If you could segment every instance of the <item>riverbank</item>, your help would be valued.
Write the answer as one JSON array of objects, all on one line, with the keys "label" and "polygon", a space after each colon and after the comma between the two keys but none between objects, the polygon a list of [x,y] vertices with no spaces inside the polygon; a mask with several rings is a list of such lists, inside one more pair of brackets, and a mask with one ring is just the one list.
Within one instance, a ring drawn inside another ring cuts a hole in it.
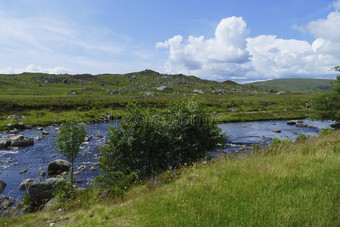
[{"label": "riverbank", "polygon": [[[73,121],[91,123],[101,123],[109,121],[119,120],[125,113],[125,109],[112,110],[114,109],[92,109],[87,111],[75,110],[67,110],[61,111],[46,110],[28,110],[24,111],[7,113],[6,115],[0,116],[0,131],[10,130],[16,128],[20,129],[26,126],[30,127],[43,126],[48,126],[54,124],[60,124],[66,121]],[[277,120],[305,119],[311,115],[311,109],[294,109],[286,110],[288,109],[276,110],[266,110],[229,112],[215,111],[212,107],[213,119],[214,119],[221,123],[234,122],[256,121]],[[149,110],[156,114],[164,112],[164,109],[152,108]]]},{"label": "riverbank", "polygon": [[305,137],[294,143],[277,143],[269,149],[261,150],[245,156],[225,156],[213,161],[202,161],[193,166],[185,167],[178,171],[167,172],[147,183],[134,187],[123,195],[119,196],[108,189],[93,188],[79,192],[76,199],[50,207],[42,212],[9,218],[1,218],[0,226],[47,226],[54,222],[56,226],[96,226],[123,225],[146,226],[154,225],[191,226],[195,225],[212,226],[223,226],[230,225],[247,226],[251,225],[266,226],[289,225],[304,226],[336,226],[340,225],[339,213],[340,209],[340,145],[340,131],[336,131],[313,138]]},{"label": "riverbank", "polygon": [[[0,179],[4,181],[7,185],[3,191],[2,194],[18,201],[22,199],[26,190],[18,190],[18,186],[26,179],[31,179],[35,181],[42,181],[48,179],[48,175],[41,175],[42,170],[46,172],[46,168],[51,161],[58,159],[66,159],[53,149],[60,126],[54,125],[52,126],[40,127],[24,130],[20,130],[15,134],[34,139],[34,145],[18,148],[6,148],[0,149]],[[303,127],[298,127],[295,125],[288,125],[287,121],[279,120],[248,122],[238,122],[219,124],[219,126],[227,137],[228,147],[218,152],[218,154],[242,153],[246,149],[256,145],[266,145],[272,142],[272,138],[284,139],[288,138],[293,141],[301,134],[309,136],[317,136],[321,129],[329,127],[332,122],[311,121],[305,118]],[[99,148],[105,144],[108,127],[115,123],[99,123],[95,124],[90,124],[86,126],[88,138],[81,148],[79,156],[75,161],[75,169],[82,168],[82,171],[76,174],[76,178],[79,182],[76,186],[83,187],[87,187],[99,173],[99,169],[97,165],[99,154]],[[10,135],[10,132],[4,133],[0,133],[0,138],[5,138]],[[215,156],[216,152],[212,152],[211,155]]]}]

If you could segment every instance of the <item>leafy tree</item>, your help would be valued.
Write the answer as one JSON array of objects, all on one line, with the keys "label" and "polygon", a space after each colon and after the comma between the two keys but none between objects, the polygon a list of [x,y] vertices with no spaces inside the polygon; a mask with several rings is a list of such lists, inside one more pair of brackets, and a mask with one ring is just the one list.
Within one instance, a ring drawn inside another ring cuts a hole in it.
[{"label": "leafy tree", "polygon": [[[340,128],[340,76],[339,74],[334,82],[333,82],[331,91],[326,92],[314,95],[314,96],[311,103],[315,111],[315,115],[313,116],[317,119],[324,120],[332,120],[336,122],[336,123],[331,126],[335,128]],[[336,66],[333,70],[340,72],[340,66]]]},{"label": "leafy tree", "polygon": [[170,168],[177,168],[182,165],[191,164],[199,159],[204,158],[207,152],[221,147],[225,144],[226,138],[217,126],[217,122],[213,120],[207,110],[203,106],[196,102],[178,102],[169,106],[167,113],[160,115],[153,115],[148,111],[141,110],[139,104],[130,104],[128,107],[128,113],[120,122],[119,127],[110,127],[108,134],[109,138],[108,143],[101,151],[101,156],[98,164],[103,174],[96,179],[98,181],[115,185],[119,187],[125,186],[137,178],[142,179],[164,171]]},{"label": "leafy tree", "polygon": [[71,164],[70,181],[73,182],[73,175],[74,161],[78,155],[80,146],[84,141],[86,134],[85,128],[83,125],[79,125],[73,122],[71,123],[67,122],[62,124],[59,134],[56,140],[56,144],[55,149],[56,147],[57,152],[65,156]]}]

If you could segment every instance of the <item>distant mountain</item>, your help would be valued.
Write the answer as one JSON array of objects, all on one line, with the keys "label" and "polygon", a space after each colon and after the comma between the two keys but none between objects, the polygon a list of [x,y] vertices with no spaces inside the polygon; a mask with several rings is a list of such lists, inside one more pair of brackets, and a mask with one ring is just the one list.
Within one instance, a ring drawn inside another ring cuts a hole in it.
[{"label": "distant mountain", "polygon": [[266,90],[267,91],[288,91],[293,92],[308,93],[312,93],[329,90],[331,87],[331,82],[334,80],[322,79],[312,79],[297,78],[293,79],[277,79],[265,81],[256,82],[245,84],[247,86]]}]

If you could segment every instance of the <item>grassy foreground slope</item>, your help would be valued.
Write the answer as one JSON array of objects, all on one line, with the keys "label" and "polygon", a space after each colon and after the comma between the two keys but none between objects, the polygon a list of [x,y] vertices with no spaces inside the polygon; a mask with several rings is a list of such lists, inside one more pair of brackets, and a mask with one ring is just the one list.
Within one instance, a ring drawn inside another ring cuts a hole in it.
[{"label": "grassy foreground slope", "polygon": [[296,78],[294,79],[276,79],[272,80],[255,82],[247,84],[246,85],[246,86],[263,89],[267,91],[288,91],[293,92],[308,93],[312,93],[324,91],[332,89],[331,88],[331,82],[334,80],[322,79],[310,79],[300,78]]},{"label": "grassy foreground slope", "polygon": [[53,222],[58,226],[225,226],[340,226],[340,130],[330,134],[304,140],[297,143],[292,143],[277,145],[270,150],[260,151],[248,156],[231,156],[208,162],[202,162],[194,166],[182,169],[180,176],[174,180],[167,180],[167,176],[171,179],[172,173],[163,174],[159,179],[140,186],[136,186],[119,199],[111,197],[109,192],[105,196],[97,189],[88,190],[69,203],[54,207],[44,212],[9,218],[0,219],[0,226],[46,226]]},{"label": "grassy foreground slope", "polygon": [[[235,121],[304,118],[308,116],[310,110],[305,107],[305,103],[309,100],[310,96],[306,94],[287,93],[278,95],[252,88],[230,81],[219,82],[199,79],[193,76],[160,74],[151,70],[146,70],[139,72],[124,74],[110,74],[92,75],[88,74],[78,75],[57,75],[37,73],[26,73],[15,75],[0,75],[0,130],[8,129],[7,124],[11,123],[14,126],[21,122],[27,125],[46,125],[54,123],[60,123],[66,120],[97,121],[100,116],[110,114],[118,117],[122,115],[128,102],[139,102],[143,107],[147,107],[156,113],[161,112],[171,102],[179,100],[189,100],[193,99],[201,101],[219,115],[219,121]],[[23,115],[26,117],[19,119],[7,117],[11,115]]]}]

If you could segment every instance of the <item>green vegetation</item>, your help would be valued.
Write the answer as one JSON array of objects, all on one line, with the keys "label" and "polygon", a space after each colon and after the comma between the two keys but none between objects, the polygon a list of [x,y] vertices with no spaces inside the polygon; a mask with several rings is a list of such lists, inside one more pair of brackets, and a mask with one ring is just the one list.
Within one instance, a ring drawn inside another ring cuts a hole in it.
[{"label": "green vegetation", "polygon": [[56,182],[54,186],[53,198],[53,202],[56,203],[63,203],[69,200],[77,198],[76,197],[76,189],[73,187],[71,182],[63,180],[60,180]]},{"label": "green vegetation", "polygon": [[103,173],[97,180],[113,185],[117,186],[121,189],[125,188],[129,182],[139,179],[143,180],[170,169],[175,169],[181,166],[190,165],[205,157],[207,152],[223,147],[226,138],[218,127],[217,122],[213,120],[206,109],[198,103],[193,101],[188,103],[182,102],[177,102],[169,106],[167,112],[161,115],[153,115],[148,111],[143,110],[136,104],[132,104],[128,106],[128,113],[120,122],[120,127],[111,127],[109,130],[109,136],[108,145],[102,148],[101,154],[98,165]]},{"label": "green vegetation", "polygon": [[[330,91],[314,95],[312,101],[312,105],[315,110],[315,118],[323,120],[333,120],[337,122],[331,126],[335,128],[340,128],[340,75],[339,75],[332,85],[332,90]],[[340,66],[336,67],[335,68],[336,71],[340,71]]]},{"label": "green vegetation", "polygon": [[331,89],[331,84],[333,80],[323,79],[312,79],[296,78],[294,79],[276,79],[272,80],[255,82],[247,84],[245,85],[247,86],[266,90],[267,91],[275,92],[284,91],[292,92],[307,93],[313,93],[322,91],[326,91]]},{"label": "green vegetation", "polygon": [[86,135],[85,127],[83,125],[79,125],[75,123],[70,123],[66,122],[61,125],[60,131],[57,138],[56,139],[56,144],[55,148],[57,152],[65,156],[70,162],[71,163],[70,180],[71,184],[74,180],[73,175],[74,161],[78,155],[81,144],[83,143]]},{"label": "green vegetation", "polygon": [[[11,123],[15,127],[20,121],[26,125],[45,125],[72,120],[87,122],[99,121],[99,117],[109,114],[115,117],[120,117],[124,115],[128,102],[139,102],[142,107],[149,108],[152,113],[163,113],[168,105],[178,100],[197,100],[217,114],[220,121],[236,121],[282,119],[303,118],[308,117],[311,110],[305,107],[310,98],[308,94],[285,93],[280,95],[245,86],[229,81],[221,82],[202,80],[193,76],[160,74],[150,70],[145,71],[126,74],[76,75],[57,75],[37,73],[26,73],[15,75],[0,75],[0,130],[8,129],[7,123]],[[7,118],[11,115],[15,115],[18,117]]]},{"label": "green vegetation", "polygon": [[156,226],[340,226],[340,131],[333,131],[315,138],[307,138],[296,143],[288,143],[275,146],[267,150],[259,150],[246,155],[226,156],[208,162],[204,161],[173,171],[168,171],[153,180],[142,185],[137,186],[122,194],[113,189],[93,188],[83,191],[78,191],[75,199],[56,205],[43,212],[8,218],[0,218],[0,226],[47,226],[52,222],[59,226]]}]

